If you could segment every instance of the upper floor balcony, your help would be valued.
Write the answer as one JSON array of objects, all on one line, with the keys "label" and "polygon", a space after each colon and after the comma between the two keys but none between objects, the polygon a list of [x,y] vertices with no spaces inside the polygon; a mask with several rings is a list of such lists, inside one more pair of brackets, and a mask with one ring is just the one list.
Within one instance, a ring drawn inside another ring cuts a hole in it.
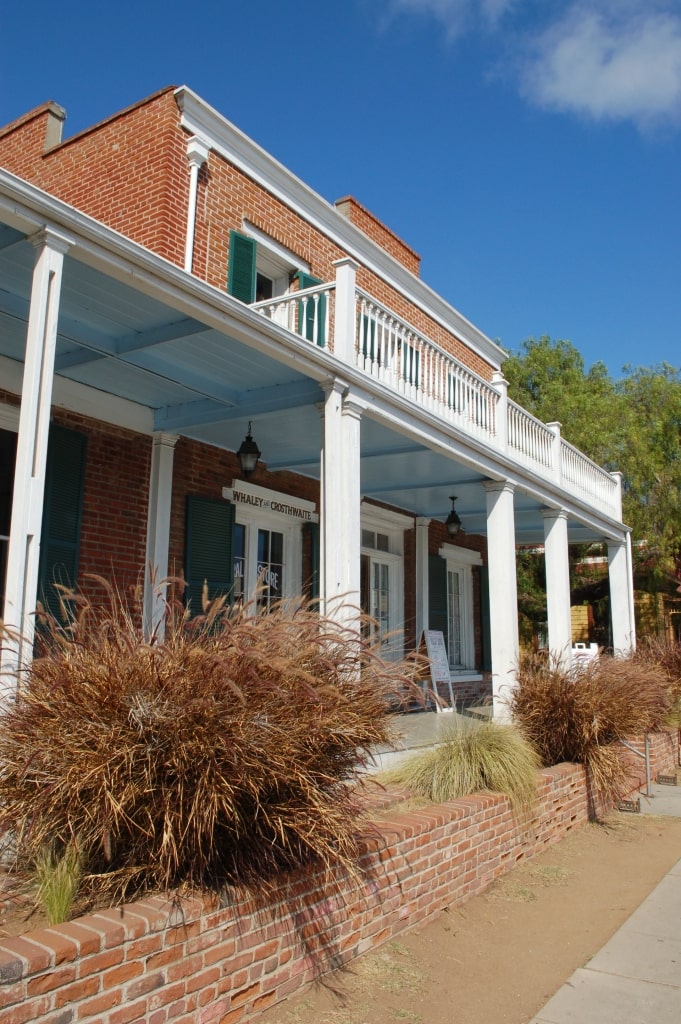
[{"label": "upper floor balcony", "polygon": [[428,412],[497,453],[529,469],[536,478],[557,485],[605,516],[620,519],[620,480],[587,457],[562,437],[559,423],[544,424],[507,397],[506,381],[497,373],[491,381],[485,380],[393,311],[355,286],[352,271],[349,277],[338,275],[337,280],[254,303],[252,308],[309,343],[333,353],[388,390]]}]

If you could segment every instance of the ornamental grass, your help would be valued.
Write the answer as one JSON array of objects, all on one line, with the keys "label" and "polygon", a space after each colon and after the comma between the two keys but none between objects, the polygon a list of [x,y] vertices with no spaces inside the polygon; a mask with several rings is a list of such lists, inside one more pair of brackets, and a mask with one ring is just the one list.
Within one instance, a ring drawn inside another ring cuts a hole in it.
[{"label": "ornamental grass", "polygon": [[390,740],[388,708],[412,692],[413,663],[385,664],[361,633],[345,629],[302,604],[281,606],[267,614],[256,614],[254,608],[229,609],[216,602],[209,615],[190,621],[180,609],[169,610],[163,638],[144,639],[136,619],[112,586],[97,577],[109,597],[104,606],[94,606],[81,595],[66,593],[72,615],[67,629],[48,619],[41,630],[42,655],[36,658],[0,717],[0,828],[19,863],[36,864],[46,848],[58,855],[75,843],[90,882],[125,892],[193,886],[216,888],[232,885],[261,891],[280,874],[311,864],[352,869],[357,853],[357,781],[373,746]]},{"label": "ornamental grass", "polygon": [[622,659],[602,656],[584,668],[566,672],[553,662],[530,656],[521,661],[518,684],[511,699],[511,711],[514,719],[538,751],[545,766],[566,762],[585,764],[592,794],[607,804],[613,804],[626,795],[631,786],[631,769],[627,765],[623,747],[619,741],[654,730],[663,724],[671,706],[666,678],[658,665],[631,658]]},{"label": "ornamental grass", "polygon": [[526,810],[532,805],[536,797],[540,760],[536,751],[519,730],[512,726],[491,721],[453,724],[441,744],[411,757],[384,774],[385,781],[406,787],[415,795],[440,803],[483,791],[502,793],[508,797],[515,811]]}]

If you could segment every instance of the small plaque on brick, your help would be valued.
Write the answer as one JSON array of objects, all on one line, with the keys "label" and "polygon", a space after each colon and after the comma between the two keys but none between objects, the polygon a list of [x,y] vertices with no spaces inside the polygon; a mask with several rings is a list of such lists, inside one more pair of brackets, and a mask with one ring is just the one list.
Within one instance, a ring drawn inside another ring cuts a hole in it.
[{"label": "small plaque on brick", "polygon": [[620,812],[633,813],[640,813],[640,798],[634,799],[627,799],[620,801],[617,808]]},{"label": "small plaque on brick", "polygon": [[658,774],[657,779],[657,783],[661,785],[675,786],[678,784],[677,775],[672,775]]}]

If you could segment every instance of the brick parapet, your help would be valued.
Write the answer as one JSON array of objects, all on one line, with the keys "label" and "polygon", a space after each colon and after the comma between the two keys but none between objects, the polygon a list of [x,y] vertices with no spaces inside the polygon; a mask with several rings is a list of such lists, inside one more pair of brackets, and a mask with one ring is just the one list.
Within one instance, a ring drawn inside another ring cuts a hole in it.
[{"label": "brick parapet", "polygon": [[[322,971],[332,969],[471,898],[519,861],[530,858],[588,820],[590,811],[584,768],[562,764],[541,772],[538,800],[532,813],[514,818],[507,798],[486,793],[402,813],[388,806],[363,837],[357,880],[312,873],[286,881],[278,898],[267,905],[235,894],[226,907],[209,897],[187,899],[152,897],[115,910],[97,912],[62,926],[37,930],[18,938],[0,940],[0,1007],[3,1024],[76,1024],[127,1024],[131,1022],[245,1022],[313,980]],[[676,733],[653,735],[651,745],[657,771],[672,771],[679,753]]]}]

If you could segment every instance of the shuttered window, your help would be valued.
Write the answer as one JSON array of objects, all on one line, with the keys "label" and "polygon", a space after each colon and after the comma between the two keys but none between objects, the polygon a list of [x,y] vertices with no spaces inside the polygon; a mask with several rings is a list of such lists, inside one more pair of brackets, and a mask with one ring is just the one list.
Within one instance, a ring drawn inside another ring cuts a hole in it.
[{"label": "shuttered window", "polygon": [[249,304],[255,301],[256,289],[256,243],[253,239],[233,230],[230,234],[229,264],[228,273],[228,293],[240,300]]},{"label": "shuttered window", "polygon": [[209,600],[225,595],[232,599],[233,583],[233,542],[234,506],[224,501],[191,495],[187,497],[186,520],[185,578],[187,583],[185,597],[192,616],[202,615],[202,596],[204,581],[207,586]]},{"label": "shuttered window", "polygon": [[446,648],[448,649],[448,616],[447,593],[447,562],[442,558],[436,555],[429,555],[428,565],[429,617],[429,629],[442,632]]},{"label": "shuttered window", "polygon": [[49,433],[39,570],[38,598],[56,618],[61,618],[61,606],[58,592],[53,585],[58,584],[74,588],[77,582],[87,438],[83,434],[60,426],[52,425]]}]

